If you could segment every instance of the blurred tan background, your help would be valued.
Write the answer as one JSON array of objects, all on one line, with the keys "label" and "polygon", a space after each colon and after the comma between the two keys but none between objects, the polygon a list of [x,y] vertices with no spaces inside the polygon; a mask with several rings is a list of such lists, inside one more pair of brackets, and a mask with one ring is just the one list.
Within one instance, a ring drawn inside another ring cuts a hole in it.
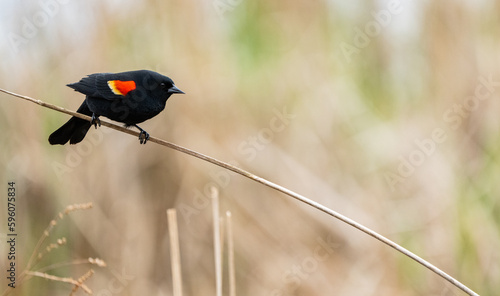
[{"label": "blurred tan background", "polygon": [[[92,73],[150,69],[169,76],[186,95],[170,97],[164,112],[140,126],[152,135],[229,162],[304,195],[370,227],[435,264],[482,295],[494,295],[500,287],[500,148],[500,37],[500,1],[268,1],[219,0],[199,1],[3,1],[0,5],[0,87],[75,110],[85,97],[64,86]],[[17,193],[18,268],[24,267],[39,237],[52,218],[69,204],[93,202],[94,209],[73,213],[58,225],[48,242],[66,236],[68,243],[44,258],[37,267],[88,257],[100,257],[109,267],[69,266],[49,272],[58,276],[78,278],[91,267],[97,272],[85,283],[98,295],[172,295],[166,208],[178,208],[184,295],[215,295],[211,208],[208,197],[211,185],[220,190],[221,214],[230,209],[234,223],[237,295],[464,295],[441,278],[357,230],[263,186],[209,164],[155,144],[139,145],[137,138],[105,128],[91,129],[83,142],[75,146],[50,146],[47,140],[50,133],[68,120],[67,116],[0,93],[0,161],[2,242],[5,238],[7,181],[16,181]],[[14,290],[10,295],[70,295],[71,285],[34,278]],[[6,265],[7,244],[0,244],[1,270]],[[3,291],[7,281],[2,273],[0,284]]]}]

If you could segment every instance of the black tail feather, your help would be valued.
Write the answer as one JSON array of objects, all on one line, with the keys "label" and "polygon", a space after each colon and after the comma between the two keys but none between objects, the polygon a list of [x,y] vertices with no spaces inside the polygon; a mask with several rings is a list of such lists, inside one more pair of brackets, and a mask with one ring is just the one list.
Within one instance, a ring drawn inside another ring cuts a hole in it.
[{"label": "black tail feather", "polygon": [[[90,122],[76,117],[72,117],[71,119],[58,129],[52,133],[49,137],[49,143],[53,145],[57,144],[64,145],[69,141],[72,145],[81,142],[84,138],[87,132],[91,126]],[[87,105],[85,100],[76,112],[91,116],[92,114]]]}]

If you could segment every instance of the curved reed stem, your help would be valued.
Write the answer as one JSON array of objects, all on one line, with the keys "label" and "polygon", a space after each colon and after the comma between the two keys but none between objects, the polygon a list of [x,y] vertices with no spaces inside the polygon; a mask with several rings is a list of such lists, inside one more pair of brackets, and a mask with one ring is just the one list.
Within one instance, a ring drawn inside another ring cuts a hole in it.
[{"label": "curved reed stem", "polygon": [[[149,141],[178,151],[211,163],[241,175],[269,187],[293,198],[327,214],[369,235],[383,243],[391,247],[424,266],[469,295],[479,296],[479,295],[463,284],[434,265],[408,250],[380,234],[361,224],[323,205],[293,191],[237,167],[200,153],[166,141],[161,139],[150,136]],[[25,96],[20,95],[0,88],[1,92],[23,99],[53,110],[91,121],[91,117],[54,105]],[[139,137],[139,132],[125,128],[121,126],[101,120],[101,125],[135,136]]]}]

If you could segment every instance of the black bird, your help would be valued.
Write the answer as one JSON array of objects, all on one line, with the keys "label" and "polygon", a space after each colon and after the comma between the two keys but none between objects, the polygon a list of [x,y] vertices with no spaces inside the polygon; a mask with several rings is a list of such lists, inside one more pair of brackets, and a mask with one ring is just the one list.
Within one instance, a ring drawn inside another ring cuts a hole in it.
[{"label": "black bird", "polygon": [[99,116],[104,116],[112,120],[124,123],[126,127],[134,126],[140,130],[139,140],[141,144],[145,144],[149,138],[149,134],[141,128],[137,124],[149,119],[160,113],[165,107],[167,99],[173,94],[177,93],[184,94],[174,83],[170,78],[149,70],[140,70],[118,73],[98,73],[89,75],[76,83],[66,85],[87,96],[77,112],[93,117],[91,122],[76,117],[72,118],[49,136],[49,143],[53,145],[58,144],[63,145],[67,143],[74,144],[82,141],[91,125],[100,126]]}]

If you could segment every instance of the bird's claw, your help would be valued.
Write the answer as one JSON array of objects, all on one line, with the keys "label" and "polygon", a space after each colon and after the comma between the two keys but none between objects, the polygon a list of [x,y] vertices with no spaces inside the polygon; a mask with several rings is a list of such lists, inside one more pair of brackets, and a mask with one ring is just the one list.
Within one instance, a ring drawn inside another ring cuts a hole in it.
[{"label": "bird's claw", "polygon": [[146,132],[147,131],[141,130],[139,136],[140,145],[141,144],[146,144],[146,143],[149,139],[150,135]]},{"label": "bird's claw", "polygon": [[97,116],[93,113],[91,119],[91,125],[94,125],[95,127],[96,130],[97,128],[97,126],[101,127],[101,123],[99,117]]},{"label": "bird's claw", "polygon": [[145,143],[149,140],[150,136],[148,133],[137,125],[135,124],[134,126],[138,129],[140,130],[139,137],[140,144],[147,144]]}]

